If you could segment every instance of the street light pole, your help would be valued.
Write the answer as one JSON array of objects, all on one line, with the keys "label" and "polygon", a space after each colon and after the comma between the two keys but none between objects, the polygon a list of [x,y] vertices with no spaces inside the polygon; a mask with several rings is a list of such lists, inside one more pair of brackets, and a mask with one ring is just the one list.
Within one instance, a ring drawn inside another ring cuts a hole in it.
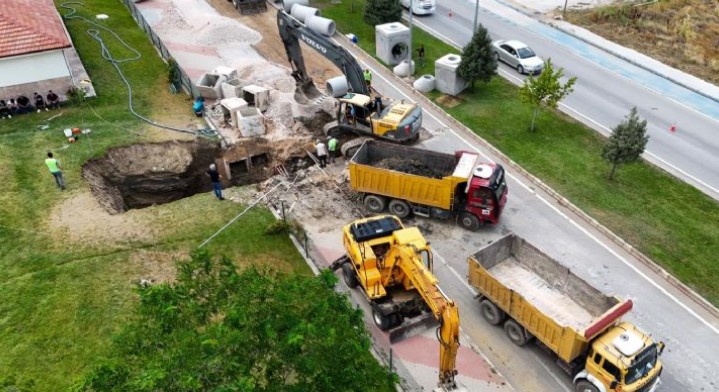
[{"label": "street light pole", "polygon": [[478,21],[479,0],[476,0],[475,12],[474,19],[473,29],[473,33],[476,33],[477,29]]},{"label": "street light pole", "polygon": [[566,15],[567,1],[569,0],[565,0],[563,10],[562,16],[562,20],[565,20],[566,19]]},{"label": "street light pole", "polygon": [[412,39],[413,17],[413,6],[414,0],[410,0],[409,15],[409,38],[408,51],[409,65],[408,76],[412,77],[413,73],[412,60],[413,59],[412,44]]}]

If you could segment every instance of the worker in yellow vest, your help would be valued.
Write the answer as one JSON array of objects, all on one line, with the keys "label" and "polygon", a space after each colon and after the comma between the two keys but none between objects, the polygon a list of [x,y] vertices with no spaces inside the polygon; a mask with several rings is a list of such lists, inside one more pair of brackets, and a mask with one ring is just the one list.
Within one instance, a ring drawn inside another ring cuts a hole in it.
[{"label": "worker in yellow vest", "polygon": [[371,92],[371,86],[372,74],[370,70],[369,69],[365,69],[363,73],[364,78],[368,88]]},{"label": "worker in yellow vest", "polygon": [[333,136],[329,136],[328,139],[328,145],[327,143],[329,154],[329,163],[330,163],[334,164],[337,152],[338,139],[337,139]]},{"label": "worker in yellow vest", "polygon": [[53,157],[53,153],[48,151],[47,156],[48,157],[45,161],[45,163],[55,180],[57,185],[61,190],[65,189],[64,179],[63,178],[61,169],[62,167],[59,161]]}]

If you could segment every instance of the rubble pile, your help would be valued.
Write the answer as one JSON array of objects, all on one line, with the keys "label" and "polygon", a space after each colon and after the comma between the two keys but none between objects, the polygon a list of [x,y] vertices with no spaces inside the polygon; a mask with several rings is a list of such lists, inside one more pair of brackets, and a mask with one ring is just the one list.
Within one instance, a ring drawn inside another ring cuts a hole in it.
[{"label": "rubble pile", "polygon": [[388,158],[385,158],[376,163],[374,166],[381,168],[398,171],[404,173],[439,179],[443,178],[446,174],[442,171],[431,167],[418,160],[399,157],[392,157]]}]

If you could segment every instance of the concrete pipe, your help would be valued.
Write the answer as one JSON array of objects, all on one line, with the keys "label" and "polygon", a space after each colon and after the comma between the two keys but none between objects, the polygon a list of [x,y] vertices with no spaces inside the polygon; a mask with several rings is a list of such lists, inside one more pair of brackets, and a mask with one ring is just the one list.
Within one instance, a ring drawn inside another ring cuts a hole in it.
[{"label": "concrete pipe", "polygon": [[348,85],[348,81],[344,75],[327,80],[326,84],[326,88],[329,94],[335,98],[340,98],[347,94],[349,88]]},{"label": "concrete pipe", "polygon": [[[405,77],[410,76],[410,62],[406,60],[405,60],[393,68],[393,70],[394,74],[401,77]],[[412,60],[411,65],[412,74],[414,73],[415,67],[414,60],[413,62]]]},{"label": "concrete pipe", "polygon": [[298,4],[306,6],[309,4],[309,0],[283,0],[282,5],[285,12],[290,13],[291,13],[292,6],[295,4]]},{"label": "concrete pipe", "polygon": [[423,75],[414,82],[413,86],[416,90],[424,93],[429,92],[435,89],[435,83],[436,81],[434,76],[427,74],[428,75]]},{"label": "concrete pipe", "polygon": [[319,9],[299,4],[293,4],[291,10],[291,16],[292,16],[301,22],[306,24],[307,18],[311,16],[317,16],[321,13]]},{"label": "concrete pipe", "polygon": [[335,34],[336,28],[334,21],[320,16],[309,16],[305,22],[306,26],[313,31],[319,34],[329,37]]}]

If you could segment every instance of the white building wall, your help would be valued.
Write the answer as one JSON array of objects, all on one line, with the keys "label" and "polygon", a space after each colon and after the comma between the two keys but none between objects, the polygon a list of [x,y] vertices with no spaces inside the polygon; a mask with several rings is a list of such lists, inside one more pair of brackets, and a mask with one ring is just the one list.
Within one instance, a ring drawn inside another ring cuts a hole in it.
[{"label": "white building wall", "polygon": [[0,87],[5,87],[35,82],[50,79],[66,77],[70,76],[70,72],[66,63],[62,50],[55,50],[20,56],[0,58]]}]

